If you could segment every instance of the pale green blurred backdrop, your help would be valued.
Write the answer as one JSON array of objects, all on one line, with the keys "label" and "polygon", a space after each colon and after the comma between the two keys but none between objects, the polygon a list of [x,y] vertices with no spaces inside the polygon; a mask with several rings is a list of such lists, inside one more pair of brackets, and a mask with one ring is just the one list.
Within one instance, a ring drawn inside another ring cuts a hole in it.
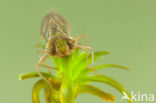
[{"label": "pale green blurred backdrop", "polygon": [[[75,37],[82,33],[85,33],[89,45],[93,46],[95,51],[102,50],[110,51],[112,55],[104,56],[102,60],[95,64],[106,63],[111,63],[123,65],[128,67],[132,69],[131,71],[127,71],[111,68],[105,68],[104,70],[100,70],[99,73],[105,74],[115,79],[125,86],[129,92],[133,91],[135,92],[139,91],[142,93],[146,93],[148,94],[153,93],[156,97],[156,28],[156,0],[0,0],[0,68],[0,103],[31,103],[31,91],[33,85],[37,79],[31,80],[20,81],[16,79],[16,75],[20,73],[33,71],[33,67],[38,60],[39,59],[36,54],[37,49],[34,46],[36,43],[43,42],[39,35],[40,24],[43,16],[48,12],[51,7],[56,11],[63,15],[68,21],[71,25],[71,34]],[[77,98],[75,103],[106,103],[98,98],[90,95],[85,94],[77,97]],[[106,91],[111,93],[116,96],[115,103],[128,103],[125,101],[121,101],[121,94],[114,89],[106,85],[98,84],[94,84]]]}]

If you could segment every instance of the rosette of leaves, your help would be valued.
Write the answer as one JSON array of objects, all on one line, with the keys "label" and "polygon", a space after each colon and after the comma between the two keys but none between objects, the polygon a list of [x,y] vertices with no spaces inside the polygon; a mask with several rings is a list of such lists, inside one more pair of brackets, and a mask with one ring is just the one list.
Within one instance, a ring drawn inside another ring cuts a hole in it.
[{"label": "rosette of leaves", "polygon": [[[131,97],[130,96],[127,92],[123,86],[116,81],[109,77],[104,75],[100,75],[100,76],[94,74],[90,69],[86,68],[86,56],[85,52],[81,52],[77,49],[73,51],[72,55],[66,57],[60,58],[51,57],[55,67],[59,68],[59,71],[56,71],[56,75],[44,72],[40,72],[50,81],[51,85],[51,87],[43,80],[41,79],[36,82],[33,87],[32,94],[32,102],[35,103],[40,103],[40,100],[39,95],[41,90],[44,89],[45,99],[47,103],[73,103],[77,96],[78,95],[82,93],[86,93],[91,94],[98,97],[104,101],[109,101],[113,103],[114,101],[114,96],[96,87],[89,84],[89,83],[94,82],[98,82],[102,83],[107,84],[119,91],[119,92],[125,96],[125,95],[129,98],[127,99],[128,103],[132,103]],[[94,69],[97,70],[108,67],[113,67],[128,70],[128,68],[122,66],[111,64],[103,64],[105,65],[100,65],[94,66]],[[21,74],[18,76],[20,80],[22,80],[30,78],[34,78],[38,77],[40,78],[37,73],[24,73],[26,74]],[[103,55],[109,54],[109,52],[95,52],[94,55],[94,61],[99,60],[99,57]],[[91,55],[89,55],[88,59],[88,63],[91,63]],[[91,74],[93,75],[88,75]]]}]

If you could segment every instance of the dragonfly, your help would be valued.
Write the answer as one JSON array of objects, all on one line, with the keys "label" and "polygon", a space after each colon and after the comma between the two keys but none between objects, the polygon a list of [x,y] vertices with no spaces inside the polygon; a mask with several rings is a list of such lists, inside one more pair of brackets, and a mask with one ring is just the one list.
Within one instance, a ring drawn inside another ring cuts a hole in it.
[{"label": "dragonfly", "polygon": [[[62,57],[71,55],[73,50],[78,48],[84,50],[86,53],[86,66],[88,69],[88,50],[92,51],[91,52],[92,61],[91,64],[91,70],[93,70],[93,61],[94,57],[93,48],[87,45],[86,38],[84,34],[80,34],[78,37],[74,38],[70,35],[70,24],[60,15],[52,10],[50,10],[49,13],[46,14],[42,21],[40,30],[40,34],[42,38],[43,39],[44,39],[46,43],[46,45],[44,50],[37,51],[38,56],[39,55],[42,53],[45,55],[41,56],[39,60],[35,66],[34,69],[42,79],[50,85],[49,79],[48,81],[39,71],[38,68],[40,66],[42,66],[48,69],[52,69],[59,70],[59,68],[49,66],[44,64],[44,60],[45,61],[51,56],[53,56],[57,58],[61,58]],[[81,39],[83,39],[84,43],[84,45],[79,45],[78,41]]]}]

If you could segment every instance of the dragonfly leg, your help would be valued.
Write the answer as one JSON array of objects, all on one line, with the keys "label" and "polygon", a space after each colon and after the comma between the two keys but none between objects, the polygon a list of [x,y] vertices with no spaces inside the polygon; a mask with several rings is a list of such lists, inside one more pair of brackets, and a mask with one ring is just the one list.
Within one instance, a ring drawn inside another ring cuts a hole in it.
[{"label": "dragonfly leg", "polygon": [[60,70],[58,68],[49,66],[45,64],[40,64],[40,66],[45,67],[47,69],[49,69],[49,73],[51,74],[51,70],[50,72],[51,68],[53,70]]},{"label": "dragonfly leg", "polygon": [[[81,33],[83,34],[81,34],[77,37],[75,39],[76,43],[77,42],[82,38],[84,42],[84,44],[86,47],[87,45],[88,47],[86,38],[85,34]],[[86,54],[86,66],[88,69],[88,49],[82,49],[85,50]],[[85,47],[81,47],[81,49],[83,48]]]},{"label": "dragonfly leg", "polygon": [[35,48],[40,48],[44,49],[45,47],[46,46],[40,43],[36,43],[35,46]]},{"label": "dragonfly leg", "polygon": [[96,75],[101,76],[94,70],[93,66],[94,62],[94,55],[93,48],[89,46],[76,45],[78,46],[76,47],[81,49],[84,50],[88,49],[86,50],[91,50],[91,56],[92,56],[91,60],[92,58],[91,63],[91,71],[95,73]]},{"label": "dragonfly leg", "polygon": [[39,65],[48,69],[59,70],[58,68],[49,66],[45,64],[40,63],[42,64]]},{"label": "dragonfly leg", "polygon": [[75,39],[77,43],[79,39],[80,40],[82,38],[84,42],[84,46],[85,44],[87,47],[87,43],[86,36],[84,34],[80,34],[79,36],[75,38]]},{"label": "dragonfly leg", "polygon": [[39,56],[40,58],[40,54],[46,53],[45,50],[41,50],[37,51],[38,58]]},{"label": "dragonfly leg", "polygon": [[38,68],[41,64],[42,63],[51,56],[49,54],[45,54],[45,55],[41,57],[37,64],[35,65],[34,69],[38,74],[45,82],[49,84],[50,88],[51,87],[51,83],[38,71]]}]

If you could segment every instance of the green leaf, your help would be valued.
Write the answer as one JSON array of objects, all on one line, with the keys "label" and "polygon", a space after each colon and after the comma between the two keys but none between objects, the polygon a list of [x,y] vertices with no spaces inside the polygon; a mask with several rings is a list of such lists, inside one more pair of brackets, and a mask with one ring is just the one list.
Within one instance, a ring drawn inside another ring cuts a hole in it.
[{"label": "green leaf", "polygon": [[[109,52],[105,51],[100,51],[98,52],[94,52],[94,61],[98,60],[99,58],[99,57],[110,54]],[[90,53],[88,56],[88,62],[91,63],[92,57],[92,55]],[[86,55],[83,59],[82,61],[81,59],[81,62],[85,62],[86,60]]]},{"label": "green leaf", "polygon": [[54,63],[55,67],[59,68],[61,74],[62,73],[63,73],[65,77],[66,76],[68,79],[71,78],[71,73],[72,75],[71,70],[72,72],[71,67],[71,61],[72,55],[68,56],[66,56],[59,58],[58,58],[51,56],[52,60]]},{"label": "green leaf", "polygon": [[[26,79],[39,77],[39,75],[35,72],[31,73],[24,73],[17,75],[17,77],[19,80],[23,80]],[[48,78],[50,77],[55,78],[53,76],[48,73],[42,72],[41,73],[42,75]]]},{"label": "green leaf", "polygon": [[51,77],[49,80],[52,86],[52,88],[50,88],[48,84],[43,80],[42,79],[35,83],[35,84],[32,91],[32,99],[33,103],[40,103],[39,95],[41,90],[44,89],[45,97],[47,103],[61,103],[59,102],[60,100],[59,95],[60,85],[61,87],[60,81],[52,79]]},{"label": "green leaf", "polygon": [[112,95],[101,90],[93,86],[89,85],[79,85],[77,91],[77,95],[81,93],[86,93],[94,95],[100,98],[105,101],[109,101],[113,102],[114,100],[114,96],[112,96]]},{"label": "green leaf", "polygon": [[[103,64],[105,65],[94,66],[95,71],[96,70],[109,67],[117,68],[125,70],[130,70],[130,69],[124,66],[113,64]],[[81,75],[83,75],[91,72],[91,69],[84,69]]]},{"label": "green leaf", "polygon": [[[106,51],[101,51],[97,52],[94,52],[94,62],[96,59],[97,61],[99,57],[102,56],[110,54],[110,52]],[[88,60],[91,60],[92,58],[91,53],[88,57]]]},{"label": "green leaf", "polygon": [[[77,62],[77,64],[86,63],[86,52],[81,52],[79,55],[79,56],[76,60],[75,62]],[[109,52],[105,51],[100,51],[98,52],[94,52],[94,62],[96,60],[101,56],[111,54]],[[88,62],[91,63],[92,55],[90,53],[88,56]]]},{"label": "green leaf", "polygon": [[[101,56],[110,54],[110,52],[106,51],[98,51],[100,52],[95,52],[94,55],[96,57],[100,57]],[[90,56],[91,56],[91,55],[90,54]]]},{"label": "green leaf", "polygon": [[46,101],[46,103],[61,103],[60,99],[60,95],[58,94],[60,94],[58,90],[52,89],[50,93],[50,89],[48,88],[44,88],[44,92]]},{"label": "green leaf", "polygon": [[[84,65],[86,65],[86,61],[84,61],[84,58],[86,58],[86,53],[85,52],[81,52],[79,55],[79,57],[78,55],[76,59],[75,57],[72,61],[75,61],[71,63],[72,68],[71,68],[72,70],[72,74],[76,73],[82,70],[83,68],[84,70]],[[76,60],[74,60],[74,59],[75,59]]]},{"label": "green leaf", "polygon": [[77,59],[76,63],[70,65],[72,65],[72,80],[74,80],[79,77],[81,73],[84,69],[85,67],[86,69],[86,61],[83,62],[83,59],[87,57],[86,56],[85,52],[82,52]]},{"label": "green leaf", "polygon": [[61,103],[74,103],[75,97],[75,92],[77,87],[76,84],[72,83],[73,82],[68,82],[64,81],[61,87],[60,91],[60,95]]},{"label": "green leaf", "polygon": [[[40,80],[36,83],[35,84],[32,91],[32,102],[35,103],[40,103],[39,95],[41,90],[41,89],[45,88],[49,88],[49,87],[47,83],[46,84],[44,80]],[[50,90],[51,89],[49,89],[49,90]]]},{"label": "green leaf", "polygon": [[113,64],[105,64],[103,65],[95,66],[95,69],[99,69],[109,67],[113,67],[122,69],[126,70],[130,70],[130,69],[124,66]]},{"label": "green leaf", "polygon": [[[72,66],[73,71],[72,72],[73,76],[73,80],[74,80],[80,76],[82,72],[86,69],[86,53],[85,52],[81,52],[77,58],[76,57],[74,61],[73,59],[74,62],[70,64],[74,66]],[[109,54],[109,52],[103,51],[99,52],[95,52],[94,55],[94,60],[98,59],[100,56],[104,55]],[[88,63],[90,63],[92,58],[91,59],[91,55],[89,55],[88,58]]]},{"label": "green leaf", "polygon": [[72,54],[72,58],[75,59],[78,57],[80,52],[79,53],[80,49],[74,49]]},{"label": "green leaf", "polygon": [[131,97],[130,96],[123,86],[116,81],[109,77],[102,75],[100,76],[92,76],[84,77],[80,78],[78,82],[83,83],[95,82],[99,82],[107,84],[113,87],[119,91],[119,92],[125,96],[125,93],[129,98],[128,102],[131,103],[132,103]]},{"label": "green leaf", "polygon": [[50,96],[50,89],[48,88],[44,88],[44,92],[46,103],[51,103]]}]

